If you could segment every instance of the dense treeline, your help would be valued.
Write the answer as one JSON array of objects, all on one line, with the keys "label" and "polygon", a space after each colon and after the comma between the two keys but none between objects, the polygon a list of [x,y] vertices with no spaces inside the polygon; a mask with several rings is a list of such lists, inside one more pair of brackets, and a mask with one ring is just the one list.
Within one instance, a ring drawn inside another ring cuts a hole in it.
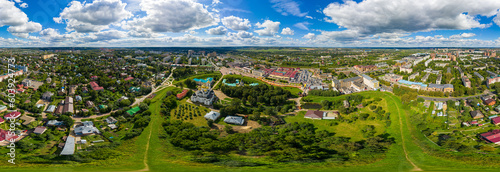
[{"label": "dense treeline", "polygon": [[252,86],[232,87],[223,85],[220,90],[229,97],[238,98],[242,99],[244,102],[248,101],[252,106],[256,106],[259,102],[269,106],[274,106],[283,105],[287,100],[292,95],[290,91],[282,89],[281,87],[277,87],[264,85]]},{"label": "dense treeline", "polygon": [[307,93],[310,95],[319,96],[329,97],[333,97],[341,95],[341,93],[337,91],[331,90],[311,90]]},{"label": "dense treeline", "polygon": [[176,68],[173,72],[172,76],[176,79],[181,79],[191,75],[194,74],[194,70],[191,68],[188,67],[184,68]]},{"label": "dense treeline", "polygon": [[384,153],[394,140],[386,134],[369,138],[363,141],[353,142],[348,137],[338,137],[333,133],[323,130],[319,131],[312,123],[290,123],[272,128],[273,127],[266,127],[258,128],[248,133],[240,133],[230,134],[225,137],[218,137],[219,133],[206,127],[197,127],[190,123],[179,121],[166,121],[163,125],[171,143],[175,146],[188,150],[199,153],[199,151],[208,152],[219,154],[226,154],[232,152],[249,156],[266,156],[271,160],[276,162],[299,161],[314,161],[323,160],[331,158],[342,161],[347,160],[355,153],[357,157],[369,156],[374,157],[378,154]]}]

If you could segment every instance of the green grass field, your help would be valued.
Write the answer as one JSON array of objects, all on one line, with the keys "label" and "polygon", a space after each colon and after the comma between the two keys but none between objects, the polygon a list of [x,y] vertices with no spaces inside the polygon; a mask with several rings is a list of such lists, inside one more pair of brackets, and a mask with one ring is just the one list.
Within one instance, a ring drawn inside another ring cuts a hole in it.
[{"label": "green grass field", "polygon": [[[3,162],[0,171],[118,171],[132,171],[144,169],[146,161],[150,171],[208,171],[212,172],[243,171],[289,172],[300,171],[343,171],[341,172],[360,171],[367,172],[374,171],[409,171],[415,168],[414,165],[425,171],[498,171],[499,165],[484,167],[479,164],[470,165],[456,160],[452,160],[431,156],[432,152],[425,151],[420,147],[423,142],[431,142],[420,138],[421,134],[414,130],[409,121],[409,113],[404,109],[400,99],[390,93],[380,92],[369,92],[357,93],[369,96],[373,98],[378,97],[384,99],[388,110],[391,114],[392,125],[387,128],[387,132],[395,139],[396,143],[392,145],[382,160],[367,165],[350,162],[343,164],[313,163],[311,164],[289,163],[276,163],[271,166],[232,168],[218,166],[210,164],[201,164],[188,161],[185,152],[174,147],[160,138],[159,137],[163,130],[161,125],[164,119],[159,113],[161,106],[161,99],[165,97],[166,90],[171,90],[176,88],[168,87],[157,94],[149,108],[152,112],[150,125],[146,128],[141,135],[122,144],[119,149],[123,155],[115,159],[89,163],[90,164],[51,164],[54,166],[41,166],[37,164],[30,164],[6,165]],[[356,130],[352,128],[343,128],[343,131],[350,130]]]},{"label": "green grass field", "polygon": [[364,121],[360,120],[352,123],[345,123],[341,122],[337,125],[333,125],[335,120],[317,120],[304,118],[305,111],[301,111],[295,116],[288,116],[284,118],[287,123],[300,122],[306,122],[313,123],[317,128],[321,130],[325,130],[336,133],[337,136],[351,137],[352,141],[357,141],[364,140],[363,135],[361,131],[363,126],[370,125],[375,125],[376,135],[383,134],[385,127],[383,122],[378,120],[368,120]]}]

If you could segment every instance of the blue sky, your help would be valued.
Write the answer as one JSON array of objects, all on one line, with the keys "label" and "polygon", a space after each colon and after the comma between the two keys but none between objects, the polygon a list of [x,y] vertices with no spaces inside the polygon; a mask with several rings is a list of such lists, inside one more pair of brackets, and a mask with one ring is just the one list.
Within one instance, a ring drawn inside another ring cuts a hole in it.
[{"label": "blue sky", "polygon": [[477,47],[496,47],[500,46],[499,35],[500,18],[496,16],[500,8],[500,1],[496,0],[419,0],[314,0],[310,1],[290,0],[94,0],[82,1],[60,0],[0,0],[0,47],[86,46],[98,47],[143,46],[250,46],[355,47],[427,47],[454,46]]}]

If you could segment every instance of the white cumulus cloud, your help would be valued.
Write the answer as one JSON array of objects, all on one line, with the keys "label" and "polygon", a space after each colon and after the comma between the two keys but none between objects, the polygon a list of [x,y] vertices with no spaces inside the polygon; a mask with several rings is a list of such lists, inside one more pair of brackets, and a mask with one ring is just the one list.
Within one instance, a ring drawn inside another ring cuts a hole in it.
[{"label": "white cumulus cloud", "polygon": [[288,27],[287,27],[283,29],[281,33],[283,35],[294,35],[294,31]]},{"label": "white cumulus cloud", "polygon": [[206,33],[210,34],[211,35],[225,35],[227,33],[227,29],[225,27],[221,26],[214,28],[212,28],[206,31]]},{"label": "white cumulus cloud", "polygon": [[61,13],[59,17],[54,18],[54,21],[60,23],[64,22],[68,24],[66,28],[68,31],[87,32],[94,32],[102,30],[108,28],[110,24],[117,23],[132,16],[132,13],[126,10],[125,9],[126,3],[124,3],[119,0],[97,0],[90,3],[83,3],[76,1],[72,1],[69,6],[64,9]]},{"label": "white cumulus cloud", "polygon": [[441,0],[437,1],[433,0],[366,0],[358,3],[352,0],[345,0],[343,4],[337,3],[330,3],[322,12],[328,17],[325,20],[352,31],[351,34],[355,32],[362,35],[371,35],[379,33],[403,33],[425,31],[450,29],[463,30],[475,28],[483,28],[489,25],[481,23],[476,17],[477,15],[489,17],[496,15],[500,6],[500,1],[496,0],[477,0],[473,1],[463,0]]},{"label": "white cumulus cloud", "polygon": [[251,26],[250,22],[248,19],[244,19],[234,16],[227,16],[229,17],[224,17],[222,20],[223,25],[230,29],[238,31],[244,31],[248,30]]},{"label": "white cumulus cloud", "polygon": [[308,39],[313,39],[317,36],[313,33],[309,33],[305,35],[304,34],[303,38]]},{"label": "white cumulus cloud", "polygon": [[146,12],[147,16],[140,18],[136,18],[123,24],[124,28],[141,32],[180,32],[212,26],[217,24],[219,20],[215,15],[208,11],[204,5],[192,0],[166,0],[162,1],[154,0],[143,0],[140,5],[142,11]]},{"label": "white cumulus cloud", "polygon": [[263,28],[264,29],[254,31],[257,33],[261,36],[272,36],[276,33],[278,33],[279,29],[280,22],[274,22],[270,20],[266,20],[262,23],[259,22],[255,25],[259,28]]}]

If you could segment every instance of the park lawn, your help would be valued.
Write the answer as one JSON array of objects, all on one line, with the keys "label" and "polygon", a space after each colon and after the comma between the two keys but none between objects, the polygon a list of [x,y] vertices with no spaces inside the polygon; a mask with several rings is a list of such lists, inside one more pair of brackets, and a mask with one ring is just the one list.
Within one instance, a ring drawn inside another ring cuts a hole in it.
[{"label": "park lawn", "polygon": [[[325,100],[332,101],[342,99],[346,96],[329,97],[318,96],[308,95],[304,97],[304,98],[312,100],[312,103],[321,103],[321,101]],[[306,103],[302,101],[302,100],[301,98],[301,102]]]},{"label": "park lawn", "polygon": [[298,97],[298,94],[304,92],[300,89],[295,87],[280,87],[283,88],[285,90],[287,90],[291,92],[291,93],[294,97]]},{"label": "park lawn", "polygon": [[[193,123],[197,126],[207,126],[208,128],[207,122],[204,116],[206,113],[210,112],[210,109],[206,108],[207,107],[192,104],[187,102],[187,101],[186,97],[185,99],[181,100],[178,105],[176,109],[171,110],[171,118],[175,120],[181,120],[187,122]],[[191,107],[192,109],[191,110],[187,109],[186,108],[183,115],[178,117],[177,119],[177,115],[174,114],[174,111],[180,111],[181,107],[181,105],[187,107]],[[189,116],[189,113],[193,113],[192,120]],[[200,108],[197,110],[195,110],[195,106],[196,107]],[[199,111],[201,113],[196,113]],[[182,118],[185,117],[187,118]]]},{"label": "park lawn", "polygon": [[363,133],[360,131],[367,125],[375,125],[376,135],[383,134],[385,130],[384,122],[377,120],[358,120],[352,123],[340,122],[336,126],[334,122],[339,120],[316,120],[312,119],[304,118],[305,111],[301,111],[295,116],[288,116],[284,118],[287,123],[300,122],[306,122],[313,123],[317,128],[321,130],[325,130],[336,133],[336,136],[350,137],[353,141],[357,141],[364,140]]},{"label": "park lawn", "polygon": [[[104,169],[103,166],[98,167],[92,163],[73,168],[74,166],[65,164],[65,166],[56,165],[57,168],[49,168],[35,169],[39,171],[68,170],[68,166],[74,171],[114,171],[135,170],[144,168],[143,160],[146,156],[150,171],[208,171],[212,172],[241,171],[291,172],[308,170],[309,171],[340,171],[344,172],[357,171],[409,171],[414,168],[406,159],[404,146],[409,159],[422,169],[426,171],[498,171],[498,165],[486,167],[464,163],[457,160],[449,160],[437,157],[431,156],[432,152],[425,151],[420,147],[423,142],[431,143],[423,137],[419,131],[415,131],[408,119],[410,114],[404,109],[399,98],[389,93],[377,92],[365,92],[362,94],[377,97],[385,98],[391,117],[392,124],[387,130],[391,137],[395,139],[395,143],[391,146],[385,156],[379,157],[381,160],[367,165],[353,161],[348,161],[344,164],[322,163],[311,163],[307,164],[297,163],[273,163],[271,168],[268,166],[235,168],[229,167],[222,167],[211,164],[202,164],[188,161],[188,157],[185,152],[174,147],[164,140],[159,137],[163,130],[161,124],[164,120],[160,115],[159,110],[161,106],[161,101],[154,101],[150,106],[152,120],[140,136],[128,141],[133,141],[133,144],[122,144],[126,149],[120,149],[124,153],[134,155],[120,160],[120,167],[112,163]],[[0,171],[24,171],[29,170],[26,168],[11,168],[7,169],[0,169]],[[144,154],[149,139],[149,148],[145,157]],[[105,162],[112,162],[109,159]],[[166,95],[164,93],[160,99]],[[404,137],[404,143],[401,141]]]}]

